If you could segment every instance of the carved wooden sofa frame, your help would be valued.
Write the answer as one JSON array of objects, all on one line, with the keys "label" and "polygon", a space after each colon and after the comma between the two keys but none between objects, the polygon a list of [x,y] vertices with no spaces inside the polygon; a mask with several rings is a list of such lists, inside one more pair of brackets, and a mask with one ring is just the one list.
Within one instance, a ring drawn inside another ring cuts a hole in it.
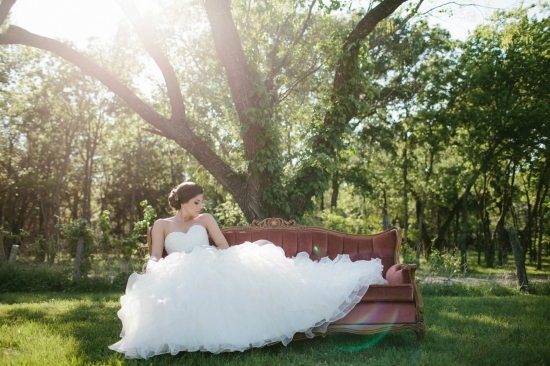
[{"label": "carved wooden sofa frame", "polygon": [[[376,235],[357,235],[338,232],[318,227],[297,225],[293,220],[288,221],[270,218],[262,221],[254,221],[250,226],[222,228],[222,231],[230,246],[245,242],[266,239],[283,248],[287,257],[292,257],[301,252],[307,252],[314,261],[326,256],[333,259],[339,254],[348,254],[352,260],[380,258],[384,266],[383,275],[389,283],[385,285],[371,285],[362,299],[347,316],[329,325],[326,332],[317,334],[322,336],[334,332],[345,332],[359,334],[371,334],[410,329],[416,333],[418,343],[422,342],[426,331],[423,314],[424,310],[423,299],[415,279],[416,264],[399,264],[399,253],[401,242],[401,232],[399,228],[392,228]],[[294,340],[307,338],[304,334],[297,334]],[[150,230],[148,230],[148,242],[150,251],[151,245]]]}]

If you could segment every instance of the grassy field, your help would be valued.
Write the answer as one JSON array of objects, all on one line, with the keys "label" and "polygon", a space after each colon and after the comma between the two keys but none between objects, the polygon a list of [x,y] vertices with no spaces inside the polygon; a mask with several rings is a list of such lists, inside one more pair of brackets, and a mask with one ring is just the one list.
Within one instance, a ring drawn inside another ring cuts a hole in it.
[{"label": "grassy field", "polygon": [[125,360],[123,356],[109,350],[107,346],[117,341],[121,325],[116,315],[120,293],[79,294],[61,293],[0,293],[0,365],[117,365],[121,364],[140,365],[277,365],[281,364],[310,365],[328,364],[333,365],[400,365],[404,364],[435,365],[544,365],[550,364],[550,298],[547,283],[537,287],[539,295],[526,295],[517,293],[515,288],[496,284],[463,285],[426,284],[422,286],[426,308],[427,335],[421,347],[415,347],[416,336],[411,330],[371,336],[335,334],[323,338],[294,342],[288,346],[276,345],[244,352],[215,355],[200,352],[158,356],[148,360]]}]

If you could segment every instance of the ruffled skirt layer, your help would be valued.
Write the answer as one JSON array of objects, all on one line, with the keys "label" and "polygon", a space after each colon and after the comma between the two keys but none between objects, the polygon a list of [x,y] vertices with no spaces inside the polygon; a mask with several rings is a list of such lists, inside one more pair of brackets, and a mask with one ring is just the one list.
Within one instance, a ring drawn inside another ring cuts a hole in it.
[{"label": "ruffled skirt layer", "polygon": [[370,285],[386,283],[381,274],[382,266],[380,260],[350,262],[348,255],[340,255],[332,261],[327,258],[313,262],[306,253],[300,253],[294,258],[286,258],[282,249],[272,244],[260,246],[254,243],[245,243],[225,250],[197,247],[190,253],[173,253],[158,262],[149,262],[146,274],[132,274],[129,279],[125,295],[121,297],[122,308],[117,313],[123,324],[121,340],[108,348],[125,354],[127,358],[145,358],[164,353],[176,354],[181,351],[208,351],[214,353],[229,351],[243,351],[252,347],[260,347],[278,342],[288,344],[296,332],[303,332],[312,337],[314,332],[325,332],[328,324],[345,316],[360,300]]}]

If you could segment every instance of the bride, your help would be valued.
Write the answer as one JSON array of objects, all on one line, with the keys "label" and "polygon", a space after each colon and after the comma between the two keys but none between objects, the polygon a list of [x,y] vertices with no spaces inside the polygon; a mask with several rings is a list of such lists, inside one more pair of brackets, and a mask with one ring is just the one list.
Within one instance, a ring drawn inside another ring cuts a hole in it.
[{"label": "bride", "polygon": [[[181,351],[206,351],[214,353],[244,350],[280,342],[287,345],[298,331],[312,337],[314,332],[324,332],[329,323],[344,317],[360,300],[370,285],[387,283],[381,274],[382,265],[379,259],[351,262],[347,255],[340,255],[332,261],[325,257],[320,261],[311,261],[307,253],[299,253],[295,258],[286,258],[283,249],[265,241],[253,243],[247,242],[230,248],[213,216],[199,213],[203,206],[203,189],[197,184],[186,181],[170,192],[169,205],[178,211],[173,218],[156,220],[152,230],[152,253],[144,274],[134,273],[130,276],[118,315],[122,322],[121,339],[108,348],[125,354],[126,358],[146,358],[165,353],[175,354]],[[209,234],[217,248],[209,246]],[[169,254],[162,259],[163,248]]]}]

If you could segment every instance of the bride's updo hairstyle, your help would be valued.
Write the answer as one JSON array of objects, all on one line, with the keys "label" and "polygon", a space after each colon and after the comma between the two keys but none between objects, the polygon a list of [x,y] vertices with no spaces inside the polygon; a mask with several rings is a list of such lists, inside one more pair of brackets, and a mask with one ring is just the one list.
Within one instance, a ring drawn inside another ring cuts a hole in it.
[{"label": "bride's updo hairstyle", "polygon": [[193,182],[184,182],[179,185],[174,189],[170,192],[168,200],[170,206],[178,211],[181,207],[181,204],[186,203],[193,198],[200,194],[203,194],[203,188],[199,185]]}]

